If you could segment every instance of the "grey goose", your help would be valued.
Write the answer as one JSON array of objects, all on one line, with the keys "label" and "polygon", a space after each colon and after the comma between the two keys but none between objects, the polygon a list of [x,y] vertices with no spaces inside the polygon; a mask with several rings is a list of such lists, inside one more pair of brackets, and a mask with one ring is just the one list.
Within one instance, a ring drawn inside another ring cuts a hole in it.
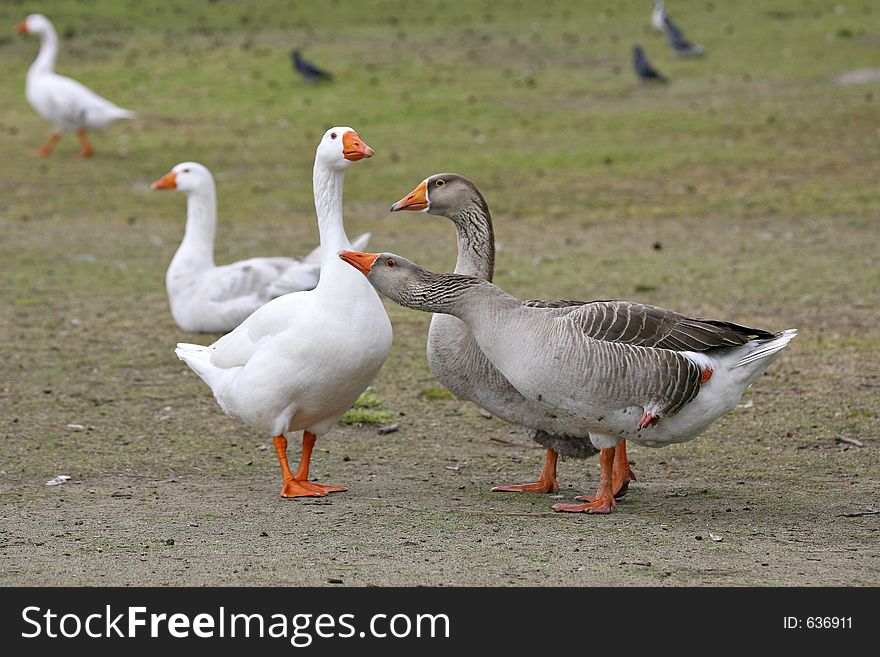
[{"label": "grey goose", "polygon": [[[608,514],[616,505],[613,489],[613,467],[617,448],[625,439],[652,448],[692,440],[723,415],[734,409],[745,391],[798,333],[795,329],[772,333],[725,322],[688,319],[662,309],[618,302],[601,302],[551,308],[528,306],[488,281],[472,276],[431,272],[397,255],[341,251],[340,257],[366,275],[372,286],[396,303],[420,311],[450,314],[464,322],[484,355],[523,397],[590,435],[591,443],[600,450],[600,482],[595,497],[581,504],[556,504],[554,510]],[[703,326],[708,334],[720,328],[753,336],[743,344],[718,346],[700,351],[683,351],[596,339],[590,332],[616,332],[627,335],[633,322],[637,325],[666,320],[674,325]]]},{"label": "grey goose", "polygon": [[[476,403],[498,417],[521,427],[538,443],[548,448],[539,480],[533,483],[494,487],[492,491],[545,493],[558,491],[556,475],[558,455],[573,458],[586,458],[596,453],[588,434],[568,420],[525,398],[488,360],[463,322],[448,314],[437,314],[432,318],[427,345],[427,357],[432,371],[441,383],[459,397]],[[592,316],[593,326],[584,327],[593,338],[678,350],[702,351],[714,347],[740,345],[755,337],[762,337],[763,332],[722,322],[696,320],[650,306],[619,301],[590,302],[597,312]],[[416,211],[446,217],[453,222],[457,233],[458,255],[454,272],[492,282],[495,268],[495,245],[493,221],[485,198],[473,182],[456,173],[434,174],[421,182],[411,193],[392,205],[392,211]],[[616,451],[614,486],[616,498],[625,495],[630,482],[637,479],[628,464],[625,442]],[[589,302],[568,300],[530,300],[523,302],[529,307],[546,309],[550,312],[565,313]]]}]

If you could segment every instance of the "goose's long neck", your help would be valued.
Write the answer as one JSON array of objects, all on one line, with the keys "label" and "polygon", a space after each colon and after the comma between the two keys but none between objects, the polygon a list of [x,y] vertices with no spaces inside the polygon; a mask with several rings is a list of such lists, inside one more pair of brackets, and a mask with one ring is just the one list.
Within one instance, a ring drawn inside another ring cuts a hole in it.
[{"label": "goose's long neck", "polygon": [[38,54],[31,66],[28,75],[36,74],[49,73],[53,72],[57,58],[59,46],[58,36],[53,27],[47,26],[46,30],[41,33],[41,46]]},{"label": "goose's long neck", "polygon": [[472,330],[478,325],[503,321],[504,316],[518,311],[522,305],[520,301],[489,282],[477,277],[456,274],[425,272],[416,275],[413,281],[399,288],[390,287],[377,280],[376,287],[388,297],[403,306],[426,312],[450,314],[464,321],[471,326]]},{"label": "goose's long neck", "polygon": [[192,192],[187,195],[187,219],[184,238],[178,252],[186,252],[191,262],[195,261],[199,264],[210,266],[214,266],[214,244],[216,229],[216,192],[213,181]]},{"label": "goose's long neck", "polygon": [[458,255],[455,269],[455,273],[478,278],[491,282],[494,274],[495,246],[492,222],[488,207],[482,199],[478,199],[460,210],[458,214],[452,218],[455,224],[457,233]]},{"label": "goose's long neck", "polygon": [[342,264],[337,255],[340,250],[349,249],[351,245],[346,235],[343,222],[343,191],[345,170],[331,168],[316,161],[313,174],[313,182],[315,205],[318,223],[321,248],[321,260],[322,280],[324,279],[323,272],[330,269],[337,268]]}]

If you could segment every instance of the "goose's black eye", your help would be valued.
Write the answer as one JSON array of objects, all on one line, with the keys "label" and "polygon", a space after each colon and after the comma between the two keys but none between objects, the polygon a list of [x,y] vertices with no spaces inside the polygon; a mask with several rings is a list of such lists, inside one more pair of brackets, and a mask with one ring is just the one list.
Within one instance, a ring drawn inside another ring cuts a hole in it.
[{"label": "goose's black eye", "polygon": [[334,132],[335,133],[331,133],[330,138],[334,140],[337,138],[337,134]]},{"label": "goose's black eye", "polygon": [[181,171],[184,173],[189,173],[190,171],[190,169],[188,168],[186,168]]},{"label": "goose's black eye", "polygon": [[388,267],[392,267],[396,266],[396,262],[392,259],[387,259],[386,262],[386,266]]},{"label": "goose's black eye", "polygon": [[440,179],[434,182],[435,186],[438,187],[445,185],[445,181],[442,179]]}]

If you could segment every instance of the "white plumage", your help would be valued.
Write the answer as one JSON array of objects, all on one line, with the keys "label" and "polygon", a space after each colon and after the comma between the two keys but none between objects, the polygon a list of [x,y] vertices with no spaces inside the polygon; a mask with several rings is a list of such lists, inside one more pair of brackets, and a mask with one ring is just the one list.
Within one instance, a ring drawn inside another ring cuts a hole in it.
[{"label": "white plumage", "polygon": [[[227,332],[232,330],[254,311],[271,299],[288,293],[311,289],[317,285],[320,272],[320,246],[301,259],[290,257],[270,257],[254,258],[216,267],[214,260],[214,246],[217,218],[215,181],[210,171],[199,163],[185,162],[177,165],[167,174],[153,184],[153,189],[177,189],[187,195],[187,220],[184,238],[166,272],[166,287],[172,314],[180,329],[190,332]],[[356,238],[355,244],[367,245],[369,233]]]},{"label": "white plumage", "polygon": [[655,0],[654,8],[651,17],[651,24],[654,29],[662,33],[665,32],[665,21],[666,15],[663,0]]},{"label": "white plumage", "polygon": [[[342,197],[345,169],[354,161],[373,154],[350,127],[328,129],[317,149],[314,170],[314,191],[321,243],[321,279],[314,290],[283,295],[260,307],[237,328],[208,347],[186,344],[178,345],[176,352],[211,388],[222,409],[252,427],[273,435],[284,478],[283,497],[325,495],[345,488],[321,486],[308,481],[308,464],[315,437],[328,432],[378,373],[391,348],[391,326],[381,301],[365,277],[338,259],[337,252],[351,247],[343,226]],[[303,429],[303,456],[295,474],[288,469],[285,434]]]},{"label": "white plumage", "polygon": [[47,143],[37,152],[42,155],[49,155],[63,132],[77,132],[82,145],[80,156],[87,157],[92,154],[92,149],[85,136],[86,131],[103,129],[116,120],[134,118],[136,113],[120,107],[95,93],[80,83],[68,77],[56,74],[54,70],[59,44],[57,33],[49,20],[41,14],[31,14],[18,27],[19,33],[35,33],[42,39],[39,54],[29,69],[26,80],[26,98],[36,112],[53,124],[55,131]]}]

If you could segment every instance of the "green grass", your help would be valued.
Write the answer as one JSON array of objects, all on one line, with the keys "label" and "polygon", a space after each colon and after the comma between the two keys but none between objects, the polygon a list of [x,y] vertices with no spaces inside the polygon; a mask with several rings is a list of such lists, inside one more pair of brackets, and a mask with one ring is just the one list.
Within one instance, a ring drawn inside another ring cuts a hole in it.
[{"label": "green grass", "polygon": [[395,417],[393,413],[381,409],[381,400],[373,393],[368,390],[362,393],[350,410],[343,414],[339,421],[344,424],[358,426],[372,426],[390,423]]},{"label": "green grass", "polygon": [[446,400],[455,399],[455,396],[447,389],[440,387],[433,387],[429,388],[426,388],[420,391],[419,395],[425,399],[433,401],[440,400]]}]

